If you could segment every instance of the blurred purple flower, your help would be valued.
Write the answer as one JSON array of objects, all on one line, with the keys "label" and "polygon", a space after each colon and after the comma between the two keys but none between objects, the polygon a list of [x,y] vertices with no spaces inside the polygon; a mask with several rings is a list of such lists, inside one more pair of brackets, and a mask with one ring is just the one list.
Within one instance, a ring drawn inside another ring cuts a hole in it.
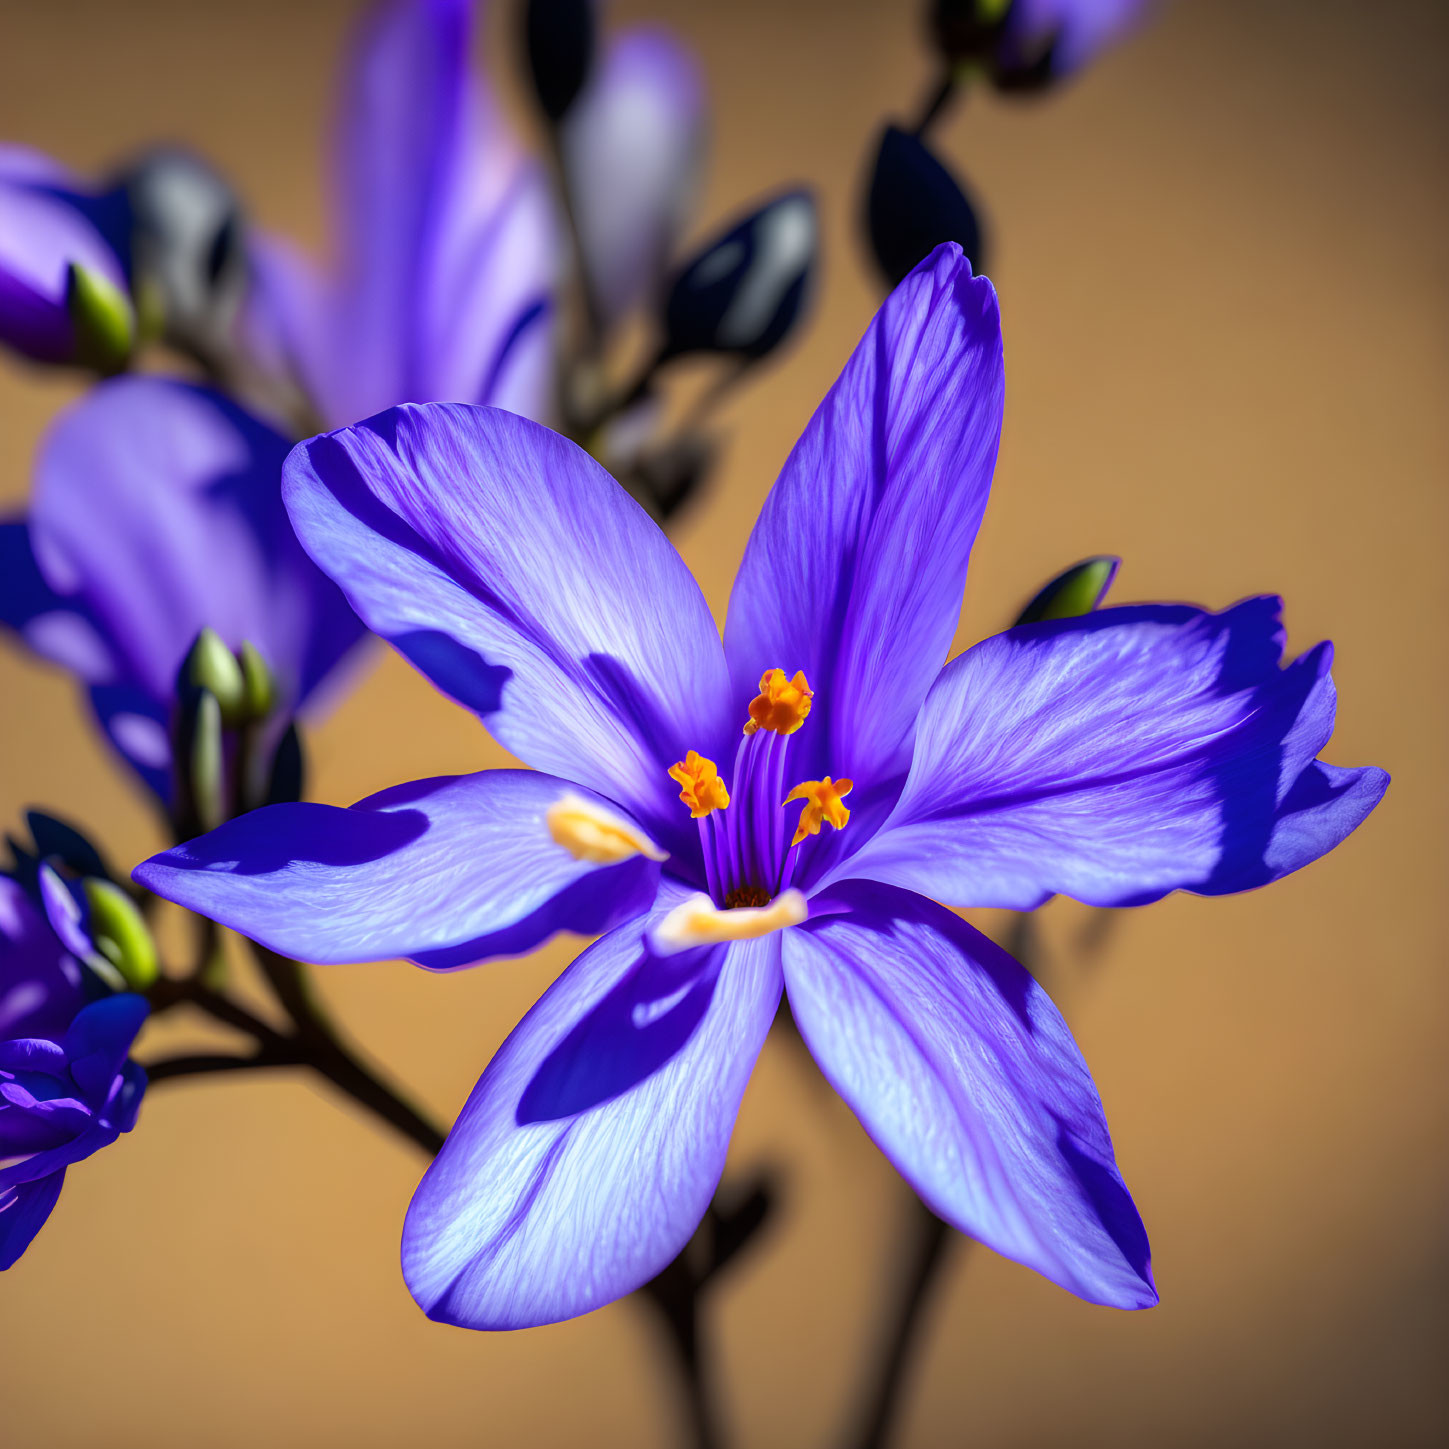
[{"label": "blurred purple flower", "polygon": [[1151,0],[1013,0],[997,43],[994,67],[1006,79],[1043,71],[1042,79],[1066,77],[1093,61],[1102,50],[1124,38],[1144,18]]},{"label": "blurred purple flower", "polygon": [[580,244],[582,269],[599,323],[607,329],[659,289],[669,265],[670,256],[698,193],[699,172],[707,140],[703,80],[694,57],[666,30],[641,26],[613,38],[590,81],[561,123],[557,144]]},{"label": "blurred purple flower", "polygon": [[555,221],[545,172],[522,152],[488,93],[470,69],[474,6],[467,0],[389,0],[370,9],[352,42],[337,120],[334,268],[324,277],[296,251],[273,239],[252,240],[254,284],[247,322],[251,343],[271,365],[294,371],[324,419],[333,425],[356,420],[403,401],[451,400],[490,403],[535,416],[547,409],[551,379],[551,295],[557,266]]},{"label": "blurred purple flower", "polygon": [[224,398],[205,389],[153,377],[134,376],[103,383],[59,417],[41,447],[29,516],[0,523],[0,622],[16,631],[35,653],[75,674],[87,688],[98,719],[113,745],[163,802],[170,797],[170,726],[179,666],[199,631],[210,626],[233,649],[248,639],[259,649],[280,683],[279,726],[311,701],[365,631],[336,587],[312,564],[298,544],[280,497],[280,476],[289,443]]},{"label": "blurred purple flower", "polygon": [[79,266],[121,295],[128,291],[124,261],[98,224],[96,201],[66,169],[38,153],[14,146],[0,146],[0,342],[32,360],[50,363],[74,362],[77,350],[76,329],[67,300],[71,266]]},{"label": "blurred purple flower", "polygon": [[1135,606],[1014,628],[944,666],[996,457],[1004,392],[996,294],[949,245],[938,249],[888,299],[787,462],[745,552],[722,643],[700,591],[662,533],[588,455],[545,429],[493,409],[409,406],[297,447],[287,463],[285,496],[301,540],[363,616],[537,772],[505,770],[399,786],[348,809],[302,804],[258,811],[142,865],[135,877],[160,894],[294,956],[336,963],[406,955],[435,970],[529,950],[559,930],[607,934],[577,959],[523,1020],[485,1072],[410,1208],[402,1253],[409,1287],[431,1317],[475,1327],[517,1327],[571,1317],[631,1291],[664,1267],[691,1237],[719,1180],[741,1095],[785,990],[805,1041],[864,1127],[938,1216],[1090,1301],[1132,1308],[1155,1302],[1145,1232],[1117,1169],[1099,1098],[1065,1023],[1025,969],[940,904],[1032,908],[1057,891],[1103,906],[1253,887],[1297,869],[1342,841],[1383,793],[1384,773],[1319,763],[1335,714],[1326,645],[1283,669],[1277,601],[1253,599],[1217,615],[1186,606]]},{"label": "blurred purple flower", "polygon": [[57,878],[42,866],[40,881],[45,910],[11,877],[0,874],[0,1271],[13,1266],[56,1205],[67,1167],[106,1147],[134,1125],[146,1079],[141,1067],[127,1060],[129,1049],[149,1010],[143,997],[126,992],[87,1002],[83,970],[74,953],[86,944],[74,938],[79,926],[64,914],[69,897]]}]

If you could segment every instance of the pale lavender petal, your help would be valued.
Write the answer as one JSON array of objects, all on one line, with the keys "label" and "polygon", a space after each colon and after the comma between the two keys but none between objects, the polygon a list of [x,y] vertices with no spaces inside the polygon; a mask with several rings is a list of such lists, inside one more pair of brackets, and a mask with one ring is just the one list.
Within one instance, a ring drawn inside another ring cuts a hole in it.
[{"label": "pale lavender petal", "polygon": [[296,542],[280,498],[280,473],[287,446],[284,440],[216,393],[157,378],[133,376],[103,384],[62,415],[41,448],[28,538],[44,581],[102,639],[88,684],[134,686],[154,702],[171,699],[177,668],[200,628],[211,627],[234,649],[247,639],[259,648],[278,677],[285,703],[295,706],[316,687],[363,632],[336,589],[311,565]]},{"label": "pale lavender petal", "polygon": [[114,250],[84,213],[65,193],[71,181],[67,173],[45,157],[17,148],[0,148],[0,341],[32,359],[49,362],[69,362],[74,348],[74,335],[66,305],[68,271],[72,263],[82,266],[124,293],[128,285]]},{"label": "pale lavender petal", "polygon": [[623,32],[611,41],[591,80],[565,118],[560,135],[561,159],[579,236],[586,279],[601,321],[609,326],[659,288],[674,245],[696,197],[707,132],[703,82],[696,59],[667,31],[652,26]]},{"label": "pale lavender petal", "polygon": [[361,425],[300,444],[286,463],[284,494],[299,536],[315,560],[338,582],[369,626],[396,646],[440,687],[480,716],[499,741],[523,761],[617,799],[665,848],[688,850],[693,833],[666,772],[690,747],[708,753],[727,744],[728,686],[717,631],[698,587],[672,546],[639,506],[583,450],[548,430],[502,410],[437,404],[396,408]]},{"label": "pale lavender petal", "polygon": [[498,770],[473,775],[420,781],[383,791],[347,809],[312,803],[279,805],[252,812],[139,865],[134,878],[161,896],[222,923],[279,952],[313,962],[356,962],[407,956],[435,969],[466,965],[491,956],[523,954],[562,930],[593,936],[648,907],[658,886],[659,865],[642,855],[605,867],[580,861],[552,839],[546,812],[575,788],[554,777],[526,771]]},{"label": "pale lavender petal", "polygon": [[784,936],[783,963],[790,1006],[803,1037],[824,1072],[872,1137],[933,1212],[956,1227],[1089,1301],[1128,1309],[1156,1303],[1146,1234],[1118,1170],[1101,1105],[1085,1063],[1058,1012],[1026,971],[985,937],[945,909],[908,892],[854,881],[829,896],[812,901],[811,921]]},{"label": "pale lavender petal", "polygon": [[1217,615],[1185,606],[1131,606],[1068,620],[1024,626],[985,641],[948,665],[922,711],[910,777],[887,825],[834,874],[884,879],[953,904],[1031,909],[1057,891],[1096,905],[1138,904],[1179,888],[1215,894],[1258,886],[1313,861],[1355,829],[1382,796],[1388,777],[1378,769],[1344,771],[1315,761],[1332,732],[1336,702],[1325,644],[1283,669],[1279,600],[1258,597]]},{"label": "pale lavender petal", "polygon": [[985,279],[973,279],[959,248],[948,244],[931,255],[888,298],[787,461],[754,530],[732,595],[725,637],[740,718],[765,669],[804,670],[815,692],[814,713],[795,746],[798,776],[849,777],[861,788],[906,771],[915,716],[943,662],[958,621],[969,552],[986,504],[1000,431],[1003,391],[1001,336],[995,292]]},{"label": "pale lavender petal", "polygon": [[412,1201],[404,1231],[403,1270],[411,1292],[431,1318],[475,1328],[515,1328],[554,1322],[589,1311],[637,1289],[676,1256],[695,1230],[718,1183],[742,1093],[780,1001],[779,937],[659,959],[646,953],[639,922],[605,937],[575,962],[534,1007],[489,1065]]}]

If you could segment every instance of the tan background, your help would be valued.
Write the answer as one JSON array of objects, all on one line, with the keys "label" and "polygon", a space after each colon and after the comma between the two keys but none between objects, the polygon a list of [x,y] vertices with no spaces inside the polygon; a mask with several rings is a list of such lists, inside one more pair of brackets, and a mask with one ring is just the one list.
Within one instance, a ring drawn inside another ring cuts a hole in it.
[{"label": "tan background", "polygon": [[[1059,997],[1097,1074],[1123,1166],[1153,1237],[1162,1306],[1137,1316],[1096,1309],[979,1250],[948,1281],[900,1437],[908,1445],[1411,1445],[1444,1442],[1446,1293],[1445,873],[1446,143],[1449,6],[1352,0],[1186,0],[1067,93],[1039,106],[973,98],[939,136],[990,204],[1008,354],[1008,411],[998,482],[971,579],[961,643],[989,632],[1052,570],[1089,551],[1126,556],[1117,597],[1225,603],[1262,588],[1286,593],[1293,648],[1335,637],[1342,710],[1330,760],[1387,765],[1397,780],[1380,812],[1335,856],[1268,891],[1225,901],[1180,897],[1130,916],[1100,971],[1066,970]],[[283,1077],[157,1089],[133,1137],[73,1172],[55,1218],[0,1288],[0,1440],[13,1445],[667,1445],[678,1427],[649,1322],[629,1303],[558,1328],[487,1338],[428,1324],[409,1303],[394,1262],[402,1212],[420,1168],[414,1154],[310,1088]],[[910,4],[631,2],[615,13],[665,16],[701,47],[719,116],[702,226],[767,186],[810,177],[824,199],[829,263],[809,339],[732,407],[733,442],[716,491],[678,535],[719,611],[759,500],[870,313],[874,294],[851,233],[857,167],[880,115],[912,106],[928,75]],[[320,238],[320,138],[346,5],[9,3],[0,5],[0,132],[87,167],[158,134],[193,142],[231,172],[266,224]],[[721,1367],[738,1444],[797,1447],[837,1439],[900,1202],[897,1181],[839,1105],[789,1052],[769,1047],[747,1098],[734,1160],[774,1159],[792,1172],[789,1213],[717,1299]],[[340,1015],[442,1114],[455,1111],[490,1052],[569,955],[562,943],[533,959],[438,979],[399,965],[329,970],[324,988]],[[90,740],[68,683],[7,653],[0,662],[0,816],[8,828],[30,802],[86,819],[127,862],[158,845],[147,816]],[[314,740],[319,797],[339,803],[416,775],[477,768],[500,758],[471,721],[390,657]],[[69,386],[6,366],[0,373],[0,497],[20,501],[35,441]],[[1065,947],[1082,913],[1065,902],[1048,909],[1048,932]]]}]

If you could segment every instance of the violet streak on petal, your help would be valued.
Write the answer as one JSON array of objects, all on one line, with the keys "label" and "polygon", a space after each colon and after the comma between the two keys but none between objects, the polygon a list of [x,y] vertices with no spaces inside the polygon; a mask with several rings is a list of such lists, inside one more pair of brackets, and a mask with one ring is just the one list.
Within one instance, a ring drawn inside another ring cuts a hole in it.
[{"label": "violet streak on petal", "polygon": [[1215,894],[1259,886],[1315,859],[1345,838],[1373,808],[1388,783],[1382,770],[1342,771],[1315,761],[1333,730],[1335,699],[1326,644],[1283,669],[1279,600],[1259,597],[1216,615],[1185,606],[1132,605],[1061,621],[1019,627],[977,645],[946,667],[922,711],[910,777],[889,821],[857,857],[835,867],[834,878],[859,875],[892,882],[954,904],[1031,909],[1057,891],[1098,906],[1140,904],[1179,888]]},{"label": "violet streak on petal", "polygon": [[586,805],[576,788],[554,777],[529,771],[499,770],[466,776],[419,781],[383,791],[347,809],[312,803],[278,805],[255,811],[142,864],[134,873],[138,883],[289,956],[313,962],[356,962],[407,956],[434,970],[469,965],[483,959],[532,951],[560,930],[595,935],[647,908],[657,890],[660,865],[640,853],[615,865],[598,866],[578,859],[553,839],[547,821],[549,808],[570,794]]},{"label": "violet streak on petal", "polygon": [[935,1214],[1004,1255],[1025,1264],[1087,1301],[1136,1309],[1156,1303],[1145,1230],[1119,1174],[1097,1092],[1066,1024],[1026,971],[985,937],[933,902],[893,888],[851,882],[821,904],[819,916],[783,937],[784,970],[790,1005],[802,1034],[825,1074],[877,1143]]},{"label": "violet streak on petal", "polygon": [[649,955],[640,937],[648,923],[638,922],[607,935],[571,965],[522,1022],[489,1065],[413,1199],[403,1232],[403,1271],[412,1294],[431,1318],[475,1328],[504,1329],[551,1323],[590,1311],[639,1287],[673,1259],[693,1234],[718,1183],[742,1093],[777,1009],[781,990],[778,938],[658,959]]}]

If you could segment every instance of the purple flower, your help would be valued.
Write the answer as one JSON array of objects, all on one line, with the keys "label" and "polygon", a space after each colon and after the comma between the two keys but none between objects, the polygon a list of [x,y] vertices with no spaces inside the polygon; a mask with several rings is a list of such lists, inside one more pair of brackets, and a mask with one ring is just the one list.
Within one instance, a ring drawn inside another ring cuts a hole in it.
[{"label": "purple flower", "polygon": [[556,265],[556,232],[546,176],[520,149],[484,88],[470,72],[473,5],[467,0],[391,0],[369,11],[351,45],[337,121],[335,267],[325,278],[297,253],[277,241],[253,241],[254,289],[248,319],[251,343],[275,366],[293,369],[323,417],[333,424],[350,422],[402,401],[451,400],[492,403],[535,416],[547,407],[551,357],[550,297]]},{"label": "purple flower", "polygon": [[592,78],[559,126],[559,152],[580,243],[582,268],[599,322],[607,329],[635,307],[651,301],[666,272],[673,249],[696,197],[707,132],[703,82],[695,58],[668,32],[656,27],[638,27],[613,38]]},{"label": "purple flower", "polygon": [[280,476],[288,442],[225,399],[205,389],[138,375],[104,383],[60,416],[41,447],[29,516],[0,524],[0,621],[17,631],[33,651],[79,677],[111,743],[163,801],[170,793],[170,725],[178,668],[200,629],[210,626],[233,649],[250,639],[276,675],[281,693],[278,724],[311,701],[365,631],[336,587],[311,562],[298,545],[280,497]]},{"label": "purple flower", "polygon": [[86,1002],[85,975],[73,952],[83,942],[63,942],[52,917],[67,937],[75,937],[76,923],[65,918],[65,887],[43,867],[40,885],[48,907],[43,911],[11,876],[0,875],[0,1271],[15,1264],[55,1206],[67,1167],[108,1146],[134,1125],[146,1074],[126,1057],[148,1011],[144,998],[127,992]]},{"label": "purple flower", "polygon": [[75,178],[61,166],[36,152],[13,146],[0,146],[0,342],[31,359],[52,364],[77,361],[78,338],[70,299],[72,268],[81,268],[118,302],[128,293],[124,263],[96,221],[93,198],[88,198]]},{"label": "purple flower", "polygon": [[1042,78],[1059,79],[1072,74],[1094,60],[1102,50],[1124,38],[1144,17],[1150,0],[1013,0],[996,45],[994,66],[1009,85],[1038,72]]},{"label": "purple flower", "polygon": [[475,1327],[513,1327],[564,1319],[621,1296],[659,1271],[688,1241],[719,1180],[738,1103],[783,993],[821,1069],[933,1212],[1089,1301],[1135,1308],[1155,1302],[1145,1232],[1121,1179],[1092,1079],[1060,1015],[1022,967],[939,903],[1031,908],[1056,891],[1119,906],[1183,889],[1218,893],[1262,884],[1321,856],[1360,823],[1385,788],[1384,774],[1318,763],[1335,711],[1324,645],[1283,669],[1276,602],[1254,599],[1218,615],[1185,606],[1139,606],[1014,628],[944,666],[996,456],[1004,388],[997,297],[950,246],[940,248],[892,293],[793,452],[758,521],[732,596],[723,645],[699,590],[664,535],[585,453],[543,428],[493,409],[408,406],[299,446],[289,458],[284,492],[300,538],[366,619],[532,767],[402,785],[345,810],[308,804],[259,811],[143,864],[135,876],[155,891],[285,952],[329,962],[407,955],[436,970],[530,949],[559,929],[603,934],[542,997],[489,1065],[414,1199],[404,1232],[403,1269],[414,1296],[432,1317]]}]

